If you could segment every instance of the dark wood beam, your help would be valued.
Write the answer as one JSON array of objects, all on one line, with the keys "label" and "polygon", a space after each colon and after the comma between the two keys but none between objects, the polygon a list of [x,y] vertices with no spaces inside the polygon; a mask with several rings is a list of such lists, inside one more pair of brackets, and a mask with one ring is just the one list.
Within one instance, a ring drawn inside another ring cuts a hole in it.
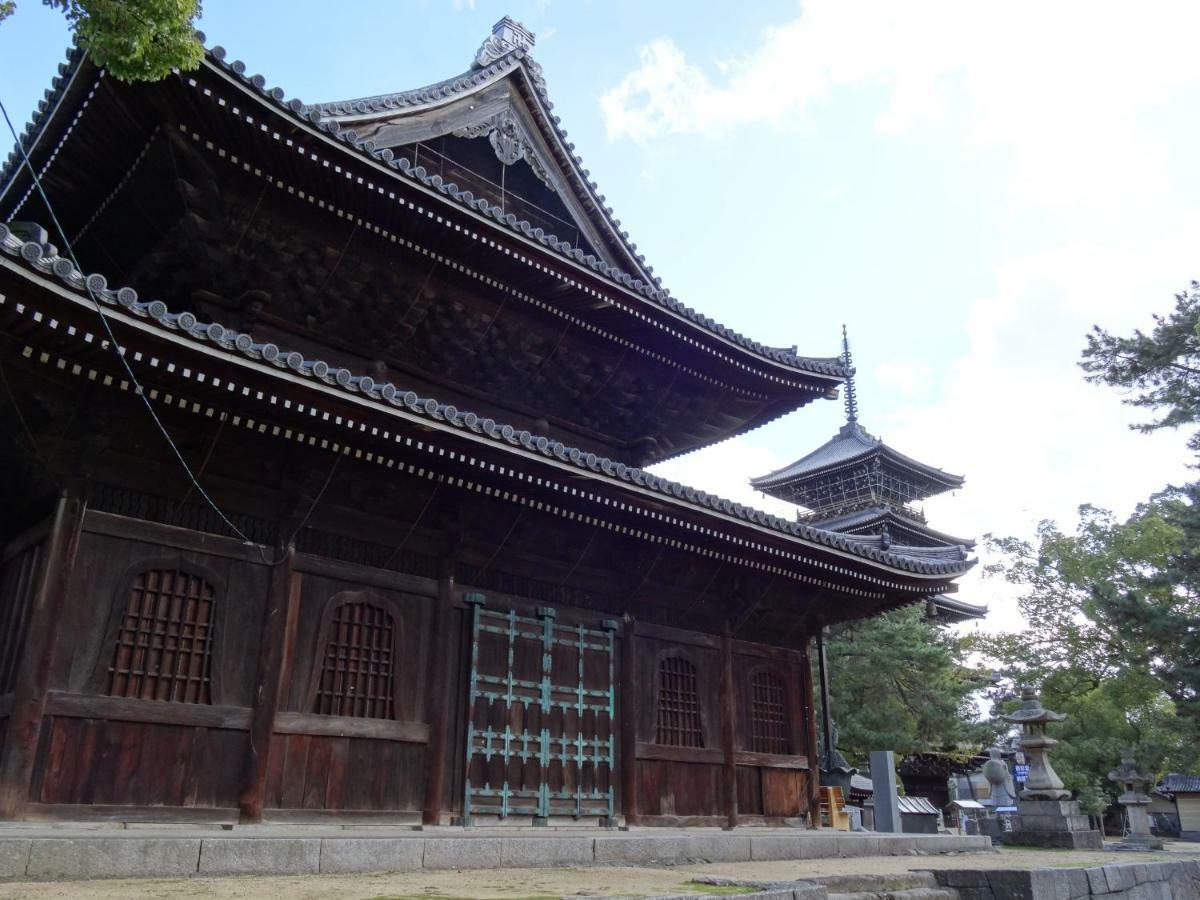
[{"label": "dark wood beam", "polygon": [[271,760],[272,742],[281,694],[289,684],[297,628],[302,576],[295,571],[295,549],[293,545],[282,551],[282,558],[272,570],[260,645],[258,670],[253,697],[245,775],[239,802],[240,821],[248,823],[262,822],[267,776]]},{"label": "dark wood beam", "polygon": [[429,660],[429,672],[427,680],[426,718],[429,723],[429,743],[426,754],[425,792],[422,822],[428,825],[439,824],[442,811],[445,807],[445,787],[449,748],[449,718],[452,705],[449,688],[453,680],[454,653],[453,649],[455,574],[455,555],[450,551],[439,558],[438,594],[434,616],[432,649]]},{"label": "dark wood beam", "polygon": [[0,819],[19,819],[30,798],[31,782],[38,751],[40,732],[48,698],[49,681],[71,574],[77,554],[86,504],[80,489],[74,486],[64,491],[58,502],[50,533],[40,581],[29,612],[29,624],[13,696],[13,701],[0,762]]},{"label": "dark wood beam", "polygon": [[723,776],[725,793],[724,812],[726,819],[726,828],[733,829],[738,825],[738,807],[736,770],[737,766],[735,742],[736,728],[736,695],[733,672],[731,624],[726,620],[721,641],[722,666],[721,695],[724,752]]},{"label": "dark wood beam", "polygon": [[804,647],[800,668],[803,701],[806,713],[804,721],[804,732],[806,739],[806,752],[811,763],[807,782],[810,826],[819,827],[819,769],[821,764],[817,755],[817,737],[812,669],[807,640]]},{"label": "dark wood beam", "polygon": [[620,692],[621,722],[620,726],[622,791],[622,805],[627,825],[637,825],[640,821],[637,768],[637,725],[639,718],[639,683],[635,645],[635,619],[626,615],[621,637],[622,646]]}]

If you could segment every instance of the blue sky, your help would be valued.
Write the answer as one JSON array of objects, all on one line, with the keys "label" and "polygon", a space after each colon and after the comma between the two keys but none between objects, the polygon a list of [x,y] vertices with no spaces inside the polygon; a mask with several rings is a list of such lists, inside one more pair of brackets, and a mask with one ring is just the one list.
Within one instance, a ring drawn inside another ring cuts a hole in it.
[{"label": "blue sky", "polygon": [[[1084,384],[1075,364],[1087,329],[1095,321],[1122,331],[1146,323],[1200,272],[1199,71],[1187,39],[1200,32],[1200,4],[1053,1],[1026,8],[945,0],[828,0],[727,3],[534,0],[322,3],[206,0],[200,25],[210,40],[307,103],[419,86],[463,71],[496,19],[509,13],[532,29],[556,111],[625,226],[676,297],[757,339],[820,356],[836,354],[842,321],[851,328],[864,424],[903,451],[967,476],[965,489],[926,505],[932,524],[957,534],[1028,533],[1040,517],[1068,520],[1082,501],[1122,511],[1165,483],[1189,477],[1183,434],[1135,435],[1126,426],[1137,417],[1109,390]],[[786,510],[749,490],[744,481],[808,451],[840,425],[840,404],[822,403],[744,437],[665,465],[664,474],[782,513]],[[63,18],[34,0],[22,0],[14,17],[0,26],[0,97],[21,127],[48,84],[69,38]],[[994,604],[993,628],[1013,622],[1013,604],[1002,587],[971,577],[961,596]]]}]

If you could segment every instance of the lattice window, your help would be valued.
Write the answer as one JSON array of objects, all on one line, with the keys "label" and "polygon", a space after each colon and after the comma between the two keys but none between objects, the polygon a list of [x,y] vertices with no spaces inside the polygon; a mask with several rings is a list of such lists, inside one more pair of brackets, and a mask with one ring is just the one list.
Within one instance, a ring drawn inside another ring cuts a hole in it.
[{"label": "lattice window", "polygon": [[787,719],[784,684],[777,675],[769,671],[760,671],[753,675],[751,681],[751,749],[756,752],[786,754],[791,752],[791,744]]},{"label": "lattice window", "polygon": [[704,747],[696,671],[694,665],[688,660],[680,656],[667,656],[660,661],[658,675],[658,688],[656,730],[656,740],[657,744],[686,747]]},{"label": "lattice window", "polygon": [[137,575],[132,583],[118,631],[112,662],[108,670],[104,693],[112,696],[203,704],[212,704],[211,659],[215,589],[200,576],[177,569],[149,569]]},{"label": "lattice window", "polygon": [[380,606],[367,602],[345,602],[335,606],[330,616],[320,678],[316,689],[314,711],[319,714],[369,718],[394,719],[394,667],[395,623],[392,615]]}]

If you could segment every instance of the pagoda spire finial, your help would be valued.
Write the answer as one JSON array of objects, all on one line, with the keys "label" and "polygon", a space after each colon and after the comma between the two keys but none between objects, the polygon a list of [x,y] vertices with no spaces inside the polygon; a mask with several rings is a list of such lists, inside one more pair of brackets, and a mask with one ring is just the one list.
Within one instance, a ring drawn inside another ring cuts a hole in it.
[{"label": "pagoda spire finial", "polygon": [[853,374],[853,367],[846,325],[844,323],[842,327],[843,337],[842,343],[843,345],[842,362],[849,371],[845,385],[844,403],[847,423],[852,425],[858,422],[858,406]]}]

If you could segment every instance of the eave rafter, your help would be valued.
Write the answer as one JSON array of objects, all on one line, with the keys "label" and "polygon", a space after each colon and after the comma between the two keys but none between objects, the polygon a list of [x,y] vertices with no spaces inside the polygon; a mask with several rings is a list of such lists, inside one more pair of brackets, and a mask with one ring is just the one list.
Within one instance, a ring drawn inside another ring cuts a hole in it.
[{"label": "eave rafter", "polygon": [[[44,257],[42,245],[24,242],[0,225],[0,264],[70,304],[78,315],[95,315],[86,288],[109,307],[108,317],[143,337],[165,342],[244,378],[276,383],[309,395],[309,417],[320,403],[332,403],[352,414],[333,417],[359,439],[377,439],[381,426],[371,422],[398,419],[422,430],[436,432],[468,448],[457,457],[470,465],[495,466],[469,452],[471,446],[493,458],[497,452],[514,460],[511,476],[527,484],[542,477],[524,473],[530,466],[549,477],[569,479],[553,489],[604,508],[615,505],[649,523],[664,523],[670,530],[657,539],[678,542],[676,535],[729,545],[734,551],[776,560],[767,567],[794,576],[796,564],[860,581],[869,590],[897,590],[913,597],[950,588],[949,580],[971,567],[973,560],[932,557],[920,551],[886,550],[770,515],[612,461],[466,413],[354,373],[271,345],[257,343],[251,335],[232,333],[215,323],[200,323],[189,313],[175,314],[159,301],[142,302],[131,289],[109,290],[101,276],[83,276],[61,257]],[[293,403],[248,385],[240,391],[243,397],[256,397],[269,410],[290,409]],[[204,380],[198,366],[188,366],[183,371]],[[329,422],[328,411],[318,421]],[[580,476],[588,489],[578,487]]]}]

